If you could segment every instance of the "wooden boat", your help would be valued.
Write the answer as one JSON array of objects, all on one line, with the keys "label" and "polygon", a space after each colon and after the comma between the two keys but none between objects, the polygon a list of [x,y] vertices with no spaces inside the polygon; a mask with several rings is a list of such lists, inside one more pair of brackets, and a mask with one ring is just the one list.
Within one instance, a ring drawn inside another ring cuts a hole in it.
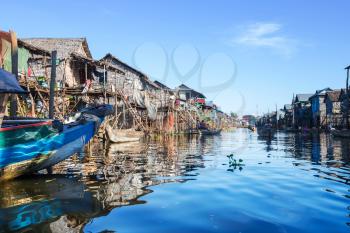
[{"label": "wooden boat", "polygon": [[83,147],[94,135],[103,121],[105,116],[112,113],[112,107],[109,105],[101,105],[103,106],[87,108],[82,111],[80,117],[75,121],[68,124],[64,124],[58,121],[33,119],[27,120],[4,120],[0,132],[0,181],[14,178],[24,174],[32,173],[44,169],[49,168],[76,153],[81,151]]},{"label": "wooden boat", "polygon": [[350,130],[345,129],[343,130],[331,129],[331,131],[330,131],[332,136],[342,138],[350,138]]},{"label": "wooden boat", "polygon": [[255,127],[250,125],[249,124],[248,128],[250,131],[255,132]]},{"label": "wooden boat", "polygon": [[257,132],[260,137],[265,137],[272,138],[276,132],[276,128],[275,130],[271,125],[267,124],[263,126],[258,126],[257,128]]},{"label": "wooden boat", "polygon": [[49,168],[67,158],[75,153],[80,152],[85,144],[92,138],[97,131],[105,116],[113,112],[112,106],[108,105],[104,105],[83,109],[76,120],[68,124],[64,124],[58,120],[40,119],[16,118],[3,120],[4,111],[6,107],[9,94],[19,94],[25,92],[19,85],[14,75],[0,69],[0,160],[0,181],[14,178],[24,174],[32,173],[44,169]]},{"label": "wooden boat", "polygon": [[141,138],[144,137],[144,133],[140,131],[138,131],[127,129],[118,129],[114,130],[111,126],[107,124],[106,129],[107,135],[110,141],[114,143],[123,143],[140,141]]},{"label": "wooden boat", "polygon": [[199,129],[199,134],[202,135],[217,135],[221,134],[221,130],[204,129],[203,129]]}]

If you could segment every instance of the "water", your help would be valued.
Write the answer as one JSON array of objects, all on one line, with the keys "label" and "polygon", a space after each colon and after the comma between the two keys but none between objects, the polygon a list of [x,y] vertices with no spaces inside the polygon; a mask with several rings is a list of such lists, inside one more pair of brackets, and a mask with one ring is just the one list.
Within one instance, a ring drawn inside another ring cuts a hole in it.
[{"label": "water", "polygon": [[350,191],[349,187],[350,171],[350,141],[334,139],[327,135],[300,135],[280,133],[270,141],[242,129],[219,136],[185,136],[152,140],[148,144],[138,143],[109,147],[96,143],[92,156],[87,156],[82,163],[74,158],[57,165],[54,170],[56,174],[51,176],[40,175],[23,178],[2,184],[1,194],[0,225],[2,231],[41,232],[217,232],[327,232],[335,233],[350,232]]}]

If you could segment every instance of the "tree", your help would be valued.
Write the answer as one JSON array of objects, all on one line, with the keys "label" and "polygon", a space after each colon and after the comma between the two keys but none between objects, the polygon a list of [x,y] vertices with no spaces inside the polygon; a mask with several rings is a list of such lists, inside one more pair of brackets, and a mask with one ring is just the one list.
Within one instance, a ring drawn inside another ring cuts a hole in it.
[{"label": "tree", "polygon": [[237,119],[238,117],[237,113],[231,112],[230,115],[232,118]]}]

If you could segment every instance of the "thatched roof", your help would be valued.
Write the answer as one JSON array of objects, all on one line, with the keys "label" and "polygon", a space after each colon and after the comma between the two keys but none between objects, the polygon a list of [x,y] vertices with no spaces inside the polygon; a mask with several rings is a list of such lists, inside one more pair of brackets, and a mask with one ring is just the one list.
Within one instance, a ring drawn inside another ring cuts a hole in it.
[{"label": "thatched roof", "polygon": [[92,59],[92,56],[90,51],[88,45],[86,38],[22,38],[21,40],[27,43],[36,47],[50,51],[57,50],[57,54],[58,58],[62,59],[70,57],[71,53],[76,53],[89,58]]},{"label": "thatched roof", "polygon": [[22,40],[18,39],[18,46],[19,46],[23,47],[32,52],[39,55],[47,56],[51,56],[51,53],[47,50],[34,46]]},{"label": "thatched roof", "polygon": [[[50,51],[46,50],[45,49],[34,46],[22,40],[17,38],[17,42],[19,47],[21,47],[25,48],[35,54],[40,55],[46,56],[50,56]],[[0,38],[4,39],[10,43],[11,43],[11,36],[9,32],[1,31],[0,29]],[[0,42],[0,46],[1,48],[1,44]]]},{"label": "thatched roof", "polygon": [[[82,55],[78,53],[73,52],[72,54],[71,52],[71,58],[77,61],[78,61],[89,64],[89,65],[102,68],[105,64],[102,62],[95,60],[92,59],[88,57]],[[126,75],[125,74],[125,73],[119,69],[115,68],[116,67],[108,66],[106,64],[106,70],[114,71],[120,74]]]}]

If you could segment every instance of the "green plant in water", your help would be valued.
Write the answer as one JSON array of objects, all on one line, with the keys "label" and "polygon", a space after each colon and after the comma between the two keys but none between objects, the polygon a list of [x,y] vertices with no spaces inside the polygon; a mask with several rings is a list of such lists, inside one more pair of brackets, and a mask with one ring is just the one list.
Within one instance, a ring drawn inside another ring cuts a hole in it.
[{"label": "green plant in water", "polygon": [[231,154],[226,156],[229,158],[229,167],[228,171],[234,172],[234,170],[239,169],[240,171],[243,170],[243,165],[244,167],[243,160],[244,159],[238,159],[238,160],[234,158],[234,154]]}]

